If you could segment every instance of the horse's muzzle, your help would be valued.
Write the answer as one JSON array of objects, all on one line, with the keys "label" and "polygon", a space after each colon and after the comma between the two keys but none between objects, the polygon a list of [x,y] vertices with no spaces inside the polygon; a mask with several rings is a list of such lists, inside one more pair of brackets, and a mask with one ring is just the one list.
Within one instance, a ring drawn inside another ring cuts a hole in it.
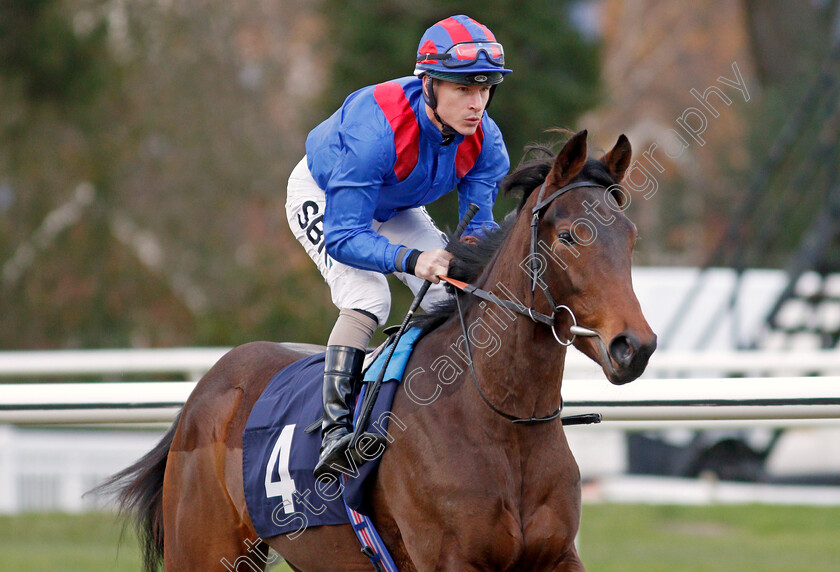
[{"label": "horse's muzzle", "polygon": [[636,379],[644,372],[650,357],[656,349],[657,343],[656,335],[651,332],[649,338],[643,342],[631,332],[625,331],[612,339],[609,345],[608,354],[613,367],[609,368],[607,372],[610,382],[617,385],[625,384]]}]

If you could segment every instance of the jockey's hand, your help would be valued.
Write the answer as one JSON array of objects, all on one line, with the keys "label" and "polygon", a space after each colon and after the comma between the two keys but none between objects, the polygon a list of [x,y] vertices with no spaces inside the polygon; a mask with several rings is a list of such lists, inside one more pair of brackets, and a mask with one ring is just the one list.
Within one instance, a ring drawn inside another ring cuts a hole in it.
[{"label": "jockey's hand", "polygon": [[475,236],[469,235],[465,235],[461,237],[460,242],[473,246],[474,246],[478,244],[478,240]]},{"label": "jockey's hand", "polygon": [[448,276],[449,264],[453,257],[451,253],[442,249],[435,249],[422,252],[418,258],[415,267],[415,276],[436,284],[440,282],[438,275]]}]

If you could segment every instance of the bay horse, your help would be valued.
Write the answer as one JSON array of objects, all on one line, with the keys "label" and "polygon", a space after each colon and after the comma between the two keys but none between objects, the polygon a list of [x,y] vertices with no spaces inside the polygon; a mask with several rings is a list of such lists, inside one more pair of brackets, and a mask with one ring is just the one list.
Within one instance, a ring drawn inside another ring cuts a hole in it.
[{"label": "bay horse", "polygon": [[[623,385],[641,375],[656,345],[656,337],[646,321],[632,288],[630,268],[637,229],[624,214],[630,196],[618,186],[630,164],[631,146],[624,134],[601,159],[587,158],[586,130],[572,136],[557,155],[523,164],[504,180],[503,188],[524,191],[518,210],[499,230],[474,244],[456,244],[452,275],[521,303],[524,316],[462,294],[457,297],[458,312],[446,307],[426,318],[430,331],[418,341],[405,371],[411,373],[396,394],[392,412],[407,426],[386,449],[369,495],[375,525],[400,570],[540,570],[583,571],[574,543],[581,516],[580,474],[557,416],[566,347],[569,342],[600,365],[610,382]],[[350,525],[312,527],[293,540],[283,535],[258,539],[243,494],[242,433],[252,407],[273,374],[307,353],[293,344],[254,342],[230,350],[199,381],[167,435],[143,458],[111,479],[124,510],[133,514],[141,534],[146,571],[156,570],[162,561],[166,571],[264,570],[270,545],[295,571],[371,570]],[[471,346],[471,367],[458,367],[454,357],[444,381],[430,365],[443,356],[461,355]],[[573,336],[575,324],[590,330],[590,337]],[[536,317],[554,317],[549,326]]]}]

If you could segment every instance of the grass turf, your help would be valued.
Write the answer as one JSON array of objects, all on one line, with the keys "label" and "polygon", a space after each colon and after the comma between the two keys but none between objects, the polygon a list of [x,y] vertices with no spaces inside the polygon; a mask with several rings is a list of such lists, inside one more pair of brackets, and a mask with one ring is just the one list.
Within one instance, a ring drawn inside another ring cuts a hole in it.
[{"label": "grass turf", "polygon": [[579,544],[580,554],[588,569],[601,572],[636,571],[656,572],[663,571],[699,572],[704,571],[816,572],[840,570],[840,507],[825,508],[757,505],[701,506],[619,505],[585,505]]},{"label": "grass turf", "polygon": [[[757,571],[816,572],[840,570],[840,507],[827,508],[755,505],[739,506],[680,506],[588,504],[584,506],[579,546],[581,556],[588,570],[595,572],[673,571],[690,572]],[[120,545],[121,525],[112,514],[91,513],[79,515],[55,514],[28,514],[16,516],[0,516],[0,570],[7,572],[74,571],[87,572],[140,571],[139,547],[132,529],[128,529]],[[281,565],[271,568],[272,572],[282,572],[288,569]]]}]

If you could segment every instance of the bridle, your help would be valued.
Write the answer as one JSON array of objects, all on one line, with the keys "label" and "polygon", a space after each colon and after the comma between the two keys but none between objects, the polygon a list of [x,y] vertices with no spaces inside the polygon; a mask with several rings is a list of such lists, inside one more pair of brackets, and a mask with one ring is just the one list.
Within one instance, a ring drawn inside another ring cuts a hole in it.
[{"label": "bridle", "polygon": [[[587,337],[594,337],[598,335],[596,331],[579,325],[573,312],[568,306],[557,303],[547,284],[539,280],[539,265],[536,251],[538,240],[538,230],[542,212],[551,202],[572,189],[583,187],[605,188],[603,185],[589,181],[582,181],[563,186],[546,198],[542,198],[547,184],[545,183],[540,187],[537,203],[532,209],[530,251],[529,255],[530,267],[529,272],[532,296],[535,292],[538,283],[552,309],[551,315],[541,313],[530,307],[517,302],[500,298],[493,293],[479,288],[473,285],[444,276],[439,276],[442,280],[450,284],[457,289],[515,312],[528,317],[536,323],[540,323],[550,327],[557,342],[565,347],[572,344],[576,336]],[[562,310],[567,311],[572,320],[573,325],[569,328],[572,336],[569,340],[561,340],[556,330],[556,314]]]},{"label": "bridle", "polygon": [[[439,278],[465,293],[493,303],[509,310],[528,317],[533,321],[550,327],[555,340],[563,346],[570,346],[577,336],[586,337],[597,337],[598,333],[591,329],[579,326],[572,310],[567,306],[556,302],[547,284],[538,279],[539,271],[536,254],[540,219],[543,211],[551,202],[572,189],[583,187],[605,188],[603,185],[589,181],[581,181],[563,186],[544,199],[546,184],[541,185],[536,205],[532,208],[529,274],[533,300],[538,282],[552,310],[551,315],[544,314],[520,303],[500,298],[491,292],[479,288],[473,285],[443,276]],[[466,351],[473,382],[481,398],[494,412],[516,424],[536,424],[552,421],[560,417],[562,409],[562,402],[554,412],[542,417],[521,418],[502,411],[490,402],[479,386],[473,364],[468,332],[457,291],[455,297],[462,330],[465,340]],[[556,315],[562,310],[567,311],[573,322],[570,328],[571,338],[567,340],[561,340],[556,330]]]},{"label": "bridle", "polygon": [[[573,343],[576,336],[587,337],[593,337],[599,335],[595,331],[578,325],[575,315],[568,306],[556,303],[547,284],[538,279],[539,273],[538,260],[536,254],[536,250],[538,239],[538,231],[541,214],[546,207],[556,199],[572,189],[584,187],[606,188],[602,185],[589,181],[581,181],[563,186],[547,197],[543,198],[547,183],[545,181],[540,188],[537,203],[532,209],[530,251],[529,256],[532,299],[538,282],[550,306],[553,310],[550,317],[552,332],[557,342],[567,347]],[[554,320],[555,314],[563,308],[569,313],[573,324],[570,328],[571,338],[565,342],[561,341],[557,334]]]}]

